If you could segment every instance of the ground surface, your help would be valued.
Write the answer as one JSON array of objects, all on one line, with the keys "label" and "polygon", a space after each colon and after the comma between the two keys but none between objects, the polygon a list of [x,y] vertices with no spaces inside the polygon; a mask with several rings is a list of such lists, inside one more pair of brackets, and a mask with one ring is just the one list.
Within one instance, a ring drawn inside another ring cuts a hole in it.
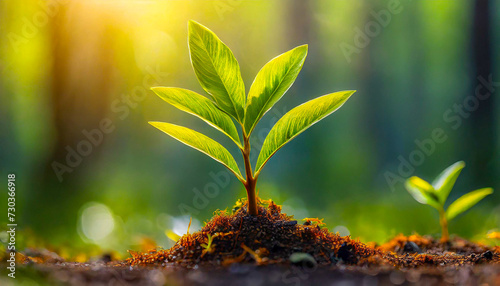
[{"label": "ground surface", "polygon": [[[337,265],[328,267],[306,268],[294,266],[275,265],[259,266],[252,264],[234,264],[226,268],[203,266],[195,270],[171,266],[158,268],[104,266],[98,263],[85,264],[77,263],[65,263],[52,265],[36,265],[20,268],[15,281],[19,284],[12,284],[13,280],[2,275],[0,279],[0,285],[210,285],[238,286],[251,285],[358,285],[492,285],[500,285],[500,265],[490,265],[452,267],[430,267],[415,269],[406,269],[396,270],[392,268],[378,267],[364,267]],[[37,280],[37,284],[29,283]]]},{"label": "ground surface", "polygon": [[[500,285],[500,252],[498,247],[492,248],[455,237],[449,243],[442,243],[431,237],[413,235],[408,237],[400,235],[383,245],[365,244],[347,237],[341,237],[323,228],[321,220],[310,219],[300,223],[282,213],[280,207],[269,201],[262,203],[257,217],[247,216],[245,203],[238,204],[232,213],[219,212],[198,232],[184,235],[175,246],[167,250],[158,249],[143,253],[131,252],[131,258],[124,261],[109,261],[106,257],[91,263],[73,263],[64,261],[53,254],[40,252],[20,254],[23,265],[18,267],[16,282],[42,281],[48,285],[62,284],[83,285],[279,285],[480,285]],[[7,285],[13,281],[2,274],[0,284]]]}]

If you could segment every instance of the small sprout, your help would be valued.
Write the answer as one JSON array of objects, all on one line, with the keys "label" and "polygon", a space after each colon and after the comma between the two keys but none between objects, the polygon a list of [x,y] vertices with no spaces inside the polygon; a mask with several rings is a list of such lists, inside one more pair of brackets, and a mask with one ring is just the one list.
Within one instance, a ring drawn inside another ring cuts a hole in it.
[{"label": "small sprout", "polygon": [[215,244],[213,244],[213,240],[217,235],[216,233],[213,237],[211,234],[207,234],[207,236],[206,243],[201,244],[201,247],[205,248],[203,249],[201,257],[202,257],[207,253],[211,254],[212,253],[215,251]]},{"label": "small sprout", "polygon": [[311,218],[304,218],[303,221],[304,221],[308,224],[305,225],[309,225],[311,224],[320,226],[325,225],[327,225],[322,221],[325,219]]},{"label": "small sprout", "polygon": [[461,171],[465,166],[464,161],[459,161],[444,170],[434,181],[432,185],[426,181],[418,177],[414,176],[407,180],[405,186],[409,193],[420,203],[430,205],[439,211],[439,219],[442,230],[441,242],[449,242],[448,222],[454,218],[472,207],[485,197],[493,193],[493,188],[483,188],[468,193],[462,196],[455,201],[445,210],[444,205]]},{"label": "small sprout", "polygon": [[[231,139],[240,150],[243,158],[245,171],[243,176],[235,160],[229,151],[219,143],[203,134],[188,128],[164,122],[149,122],[150,124],[177,140],[209,156],[229,169],[246,188],[248,200],[248,213],[253,216],[258,214],[256,183],[262,169],[273,155],[286,144],[304,131],[340,108],[355,91],[342,91],[328,94],[309,101],[292,109],[276,122],[265,139],[257,159],[256,165],[252,168],[250,160],[251,156],[250,136],[261,119],[282,97],[292,85],[303,66],[308,50],[308,45],[299,46],[272,59],[259,71],[247,94],[241,74],[239,65],[231,50],[209,29],[194,21],[189,21],[188,30],[188,42],[192,67],[200,84],[210,98],[186,89],[171,87],[152,87],[153,91],[166,102],[183,111],[199,118]],[[236,129],[238,125],[242,132]]]}]

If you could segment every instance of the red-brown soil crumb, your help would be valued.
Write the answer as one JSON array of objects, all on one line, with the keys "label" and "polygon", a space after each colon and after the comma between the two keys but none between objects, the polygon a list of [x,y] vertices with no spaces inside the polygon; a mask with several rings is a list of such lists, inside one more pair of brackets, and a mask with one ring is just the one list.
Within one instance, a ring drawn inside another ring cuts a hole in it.
[{"label": "red-brown soil crumb", "polygon": [[[160,249],[142,253],[131,252],[132,257],[125,262],[135,267],[139,265],[178,266],[195,269],[201,265],[226,266],[236,263],[254,263],[258,265],[278,264],[291,265],[290,256],[294,253],[306,253],[312,256],[319,266],[333,265],[380,266],[392,268],[409,268],[435,266],[456,266],[495,263],[500,263],[500,256],[496,248],[491,249],[483,245],[475,244],[456,237],[448,244],[442,244],[434,239],[415,235],[407,237],[400,235],[382,246],[368,245],[352,239],[348,236],[342,237],[329,231],[313,221],[308,221],[304,224],[298,224],[293,218],[281,212],[281,207],[270,201],[266,201],[267,206],[261,201],[258,216],[248,216],[245,204],[233,214],[223,211],[218,212],[200,231],[185,235],[169,250]],[[212,247],[207,249],[209,235],[213,238]],[[406,246],[409,241],[415,243]]]}]

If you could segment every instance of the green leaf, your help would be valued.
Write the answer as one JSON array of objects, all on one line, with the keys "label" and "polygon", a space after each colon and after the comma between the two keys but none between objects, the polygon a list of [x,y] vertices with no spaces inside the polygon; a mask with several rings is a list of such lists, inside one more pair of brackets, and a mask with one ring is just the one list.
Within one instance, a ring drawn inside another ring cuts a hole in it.
[{"label": "green leaf", "polygon": [[263,67],[257,75],[249,91],[244,124],[245,130],[248,135],[251,133],[257,123],[267,111],[269,111],[275,103],[279,101],[281,98],[292,85],[303,66],[307,53],[307,45],[303,45],[295,48],[274,58]]},{"label": "green leaf", "polygon": [[241,144],[237,129],[229,116],[216,107],[216,106],[212,101],[197,93],[186,89],[167,87],[153,87],[152,90],[161,98],[170,104],[183,111],[196,116],[203,120],[229,137],[241,148],[243,148]]},{"label": "green leaf", "polygon": [[244,118],[245,96],[245,88],[242,80],[238,63],[230,49],[211,31],[202,25],[194,21],[189,21],[189,46],[191,61],[198,80],[206,92],[210,94],[221,110],[236,118],[239,122],[243,122]]},{"label": "green leaf", "polygon": [[153,126],[157,128],[175,139],[209,156],[222,164],[235,174],[241,182],[243,179],[236,162],[230,153],[222,145],[210,138],[200,133],[185,127],[163,122],[148,122]]},{"label": "green leaf", "polygon": [[450,205],[446,211],[446,216],[448,220],[455,218],[459,214],[467,210],[476,204],[485,197],[493,193],[493,188],[482,188],[484,189],[479,189],[466,194],[462,196],[455,201]]},{"label": "green leaf", "polygon": [[413,197],[416,201],[422,204],[426,204],[431,206],[439,210],[442,209],[442,204],[440,203],[435,190],[432,185],[431,185],[426,181],[418,177],[414,176],[406,180],[405,186],[407,190]]},{"label": "green leaf", "polygon": [[256,168],[256,176],[260,173],[261,169],[274,154],[287,143],[314,124],[332,113],[342,106],[355,91],[341,91],[316,98],[296,107],[284,115],[273,127],[266,138],[264,142],[257,161]]},{"label": "green leaf", "polygon": [[462,170],[465,166],[465,163],[462,161],[460,161],[455,163],[447,168],[434,180],[432,185],[437,192],[438,197],[442,205],[444,204],[449,195],[449,194]]}]

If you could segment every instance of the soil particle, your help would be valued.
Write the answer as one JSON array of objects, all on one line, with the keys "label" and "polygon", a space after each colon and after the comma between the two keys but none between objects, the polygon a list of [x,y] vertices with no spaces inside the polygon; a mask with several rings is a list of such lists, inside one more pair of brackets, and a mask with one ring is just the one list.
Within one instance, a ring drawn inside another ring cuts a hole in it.
[{"label": "soil particle", "polygon": [[415,242],[411,241],[409,241],[405,243],[403,250],[406,253],[422,253],[422,251]]},{"label": "soil particle", "polygon": [[354,248],[352,244],[344,243],[343,243],[337,252],[337,257],[339,257],[343,261],[349,264],[353,264],[357,263],[357,259],[355,254],[354,252]]},{"label": "soil particle", "polygon": [[492,260],[493,258],[493,253],[489,250],[485,252],[482,255],[483,258],[487,260]]}]

